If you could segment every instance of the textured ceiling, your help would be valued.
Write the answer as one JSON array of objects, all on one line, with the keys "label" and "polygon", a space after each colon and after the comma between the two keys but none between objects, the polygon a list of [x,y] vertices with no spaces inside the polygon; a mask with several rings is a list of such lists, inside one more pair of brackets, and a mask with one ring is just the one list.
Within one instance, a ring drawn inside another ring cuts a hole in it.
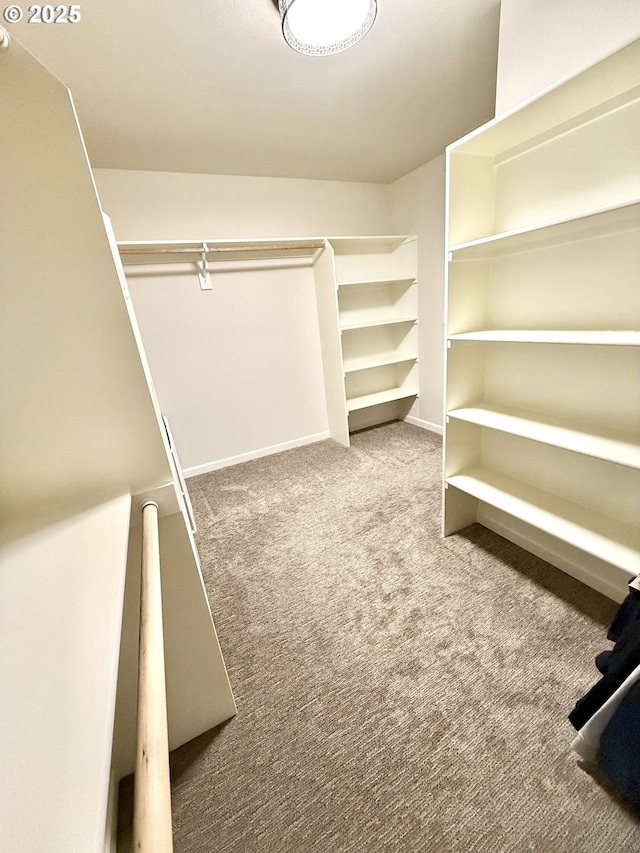
[{"label": "textured ceiling", "polygon": [[366,39],[350,50],[330,57],[307,57],[294,53],[282,39],[278,14],[271,0],[91,0],[80,4],[82,19],[78,24],[30,24],[24,21],[4,26],[72,90],[93,167],[390,182],[441,153],[449,142],[493,117],[500,0],[379,0],[378,18]]}]

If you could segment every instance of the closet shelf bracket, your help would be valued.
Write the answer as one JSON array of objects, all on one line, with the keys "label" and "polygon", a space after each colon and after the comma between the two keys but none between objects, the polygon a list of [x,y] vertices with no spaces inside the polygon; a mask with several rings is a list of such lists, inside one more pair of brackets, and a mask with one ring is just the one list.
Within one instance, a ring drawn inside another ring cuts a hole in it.
[{"label": "closet shelf bracket", "polygon": [[210,274],[207,265],[207,255],[209,248],[207,244],[203,242],[202,247],[202,254],[201,261],[196,263],[200,285],[201,290],[212,290],[212,286]]}]

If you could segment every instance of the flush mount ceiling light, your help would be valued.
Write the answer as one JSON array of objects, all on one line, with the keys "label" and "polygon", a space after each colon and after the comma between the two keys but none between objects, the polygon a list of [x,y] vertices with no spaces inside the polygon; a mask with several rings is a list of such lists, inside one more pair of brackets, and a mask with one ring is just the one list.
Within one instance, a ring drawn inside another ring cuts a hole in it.
[{"label": "flush mount ceiling light", "polygon": [[284,38],[294,50],[307,55],[328,55],[340,52],[354,45],[367,34],[374,22],[377,11],[377,0],[278,0]]}]

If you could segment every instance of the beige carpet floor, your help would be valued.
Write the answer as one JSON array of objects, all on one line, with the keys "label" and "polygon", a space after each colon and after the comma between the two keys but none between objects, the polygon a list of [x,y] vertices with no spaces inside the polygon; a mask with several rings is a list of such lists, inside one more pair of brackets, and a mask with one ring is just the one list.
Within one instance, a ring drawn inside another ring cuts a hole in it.
[{"label": "beige carpet floor", "polygon": [[[384,853],[388,851],[536,853],[630,853],[640,850],[639,820],[583,768],[568,746],[574,733],[565,715],[598,677],[593,656],[610,645],[604,636],[616,605],[551,566],[477,525],[444,540],[439,537],[441,438],[402,422],[354,434],[351,449],[326,441],[191,479],[188,483],[199,525],[198,539],[207,589],[239,710],[235,719],[172,754],[175,853]],[[121,786],[121,849],[129,836],[131,780]]]}]

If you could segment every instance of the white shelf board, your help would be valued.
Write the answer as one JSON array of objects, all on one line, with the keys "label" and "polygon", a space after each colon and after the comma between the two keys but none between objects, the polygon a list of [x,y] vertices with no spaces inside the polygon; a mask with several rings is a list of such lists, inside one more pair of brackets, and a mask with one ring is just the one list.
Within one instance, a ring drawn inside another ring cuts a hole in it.
[{"label": "white shelf board", "polygon": [[570,130],[580,124],[598,117],[615,108],[620,100],[626,102],[637,95],[640,70],[640,53],[637,40],[588,69],[567,80],[561,81],[458,140],[446,149],[481,156],[494,157],[508,151],[541,143],[548,138]]},{"label": "white shelf board", "polygon": [[416,317],[403,317],[401,318],[390,318],[373,320],[355,323],[349,323],[340,327],[342,331],[346,331],[373,327],[409,323],[414,324],[418,321]]},{"label": "white shelf board", "polygon": [[447,479],[448,487],[454,487],[547,533],[602,560],[618,567],[634,575],[640,573],[640,530],[582,505],[562,498],[499,473],[475,466]]},{"label": "white shelf board", "polygon": [[409,278],[393,278],[375,279],[348,281],[338,281],[338,288],[359,286],[363,287],[381,285],[403,285],[407,287],[416,283],[416,277],[411,277]]},{"label": "white shelf board", "polygon": [[396,353],[389,353],[380,355],[362,357],[344,361],[344,374],[367,369],[408,362],[418,362],[417,356],[400,355]]},{"label": "white shelf board", "polygon": [[234,239],[230,240],[202,239],[179,241],[121,241],[117,243],[123,265],[142,264],[201,262],[203,246],[207,246],[207,263],[230,261],[249,261],[261,259],[309,259],[312,263],[325,248],[325,238],[311,238],[252,239]]},{"label": "white shelf board", "polygon": [[376,405],[410,397],[417,397],[418,393],[416,390],[412,391],[408,389],[398,387],[353,398],[347,399],[347,408],[348,412],[354,411]]},{"label": "white shelf board", "polygon": [[640,346],[640,331],[594,330],[531,330],[513,329],[511,330],[486,330],[465,332],[448,336],[448,341],[452,343],[468,341],[483,342],[502,342],[535,343],[622,346]]},{"label": "white shelf board", "polygon": [[512,254],[540,249],[564,243],[594,238],[636,229],[640,229],[640,199],[634,198],[623,203],[590,210],[577,215],[555,219],[522,228],[487,236],[449,247],[451,261],[468,261],[500,257]]},{"label": "white shelf board", "polygon": [[356,236],[334,237],[326,238],[333,248],[335,253],[339,255],[344,254],[362,254],[385,253],[393,252],[398,248],[405,243],[415,239],[415,237],[404,235],[382,235],[378,236],[370,236],[360,237]]},{"label": "white shelf board", "polygon": [[0,684],[0,744],[4,778],[0,816],[0,848],[15,851],[103,851],[108,800],[131,500],[127,494],[94,506],[74,507],[75,515],[67,505],[4,526],[0,583]]},{"label": "white shelf board", "polygon": [[499,408],[482,405],[458,409],[448,412],[447,417],[512,434],[536,441],[640,470],[640,444],[630,436],[617,431],[585,426],[578,422],[566,419],[560,419],[534,412],[519,409],[503,407]]}]

